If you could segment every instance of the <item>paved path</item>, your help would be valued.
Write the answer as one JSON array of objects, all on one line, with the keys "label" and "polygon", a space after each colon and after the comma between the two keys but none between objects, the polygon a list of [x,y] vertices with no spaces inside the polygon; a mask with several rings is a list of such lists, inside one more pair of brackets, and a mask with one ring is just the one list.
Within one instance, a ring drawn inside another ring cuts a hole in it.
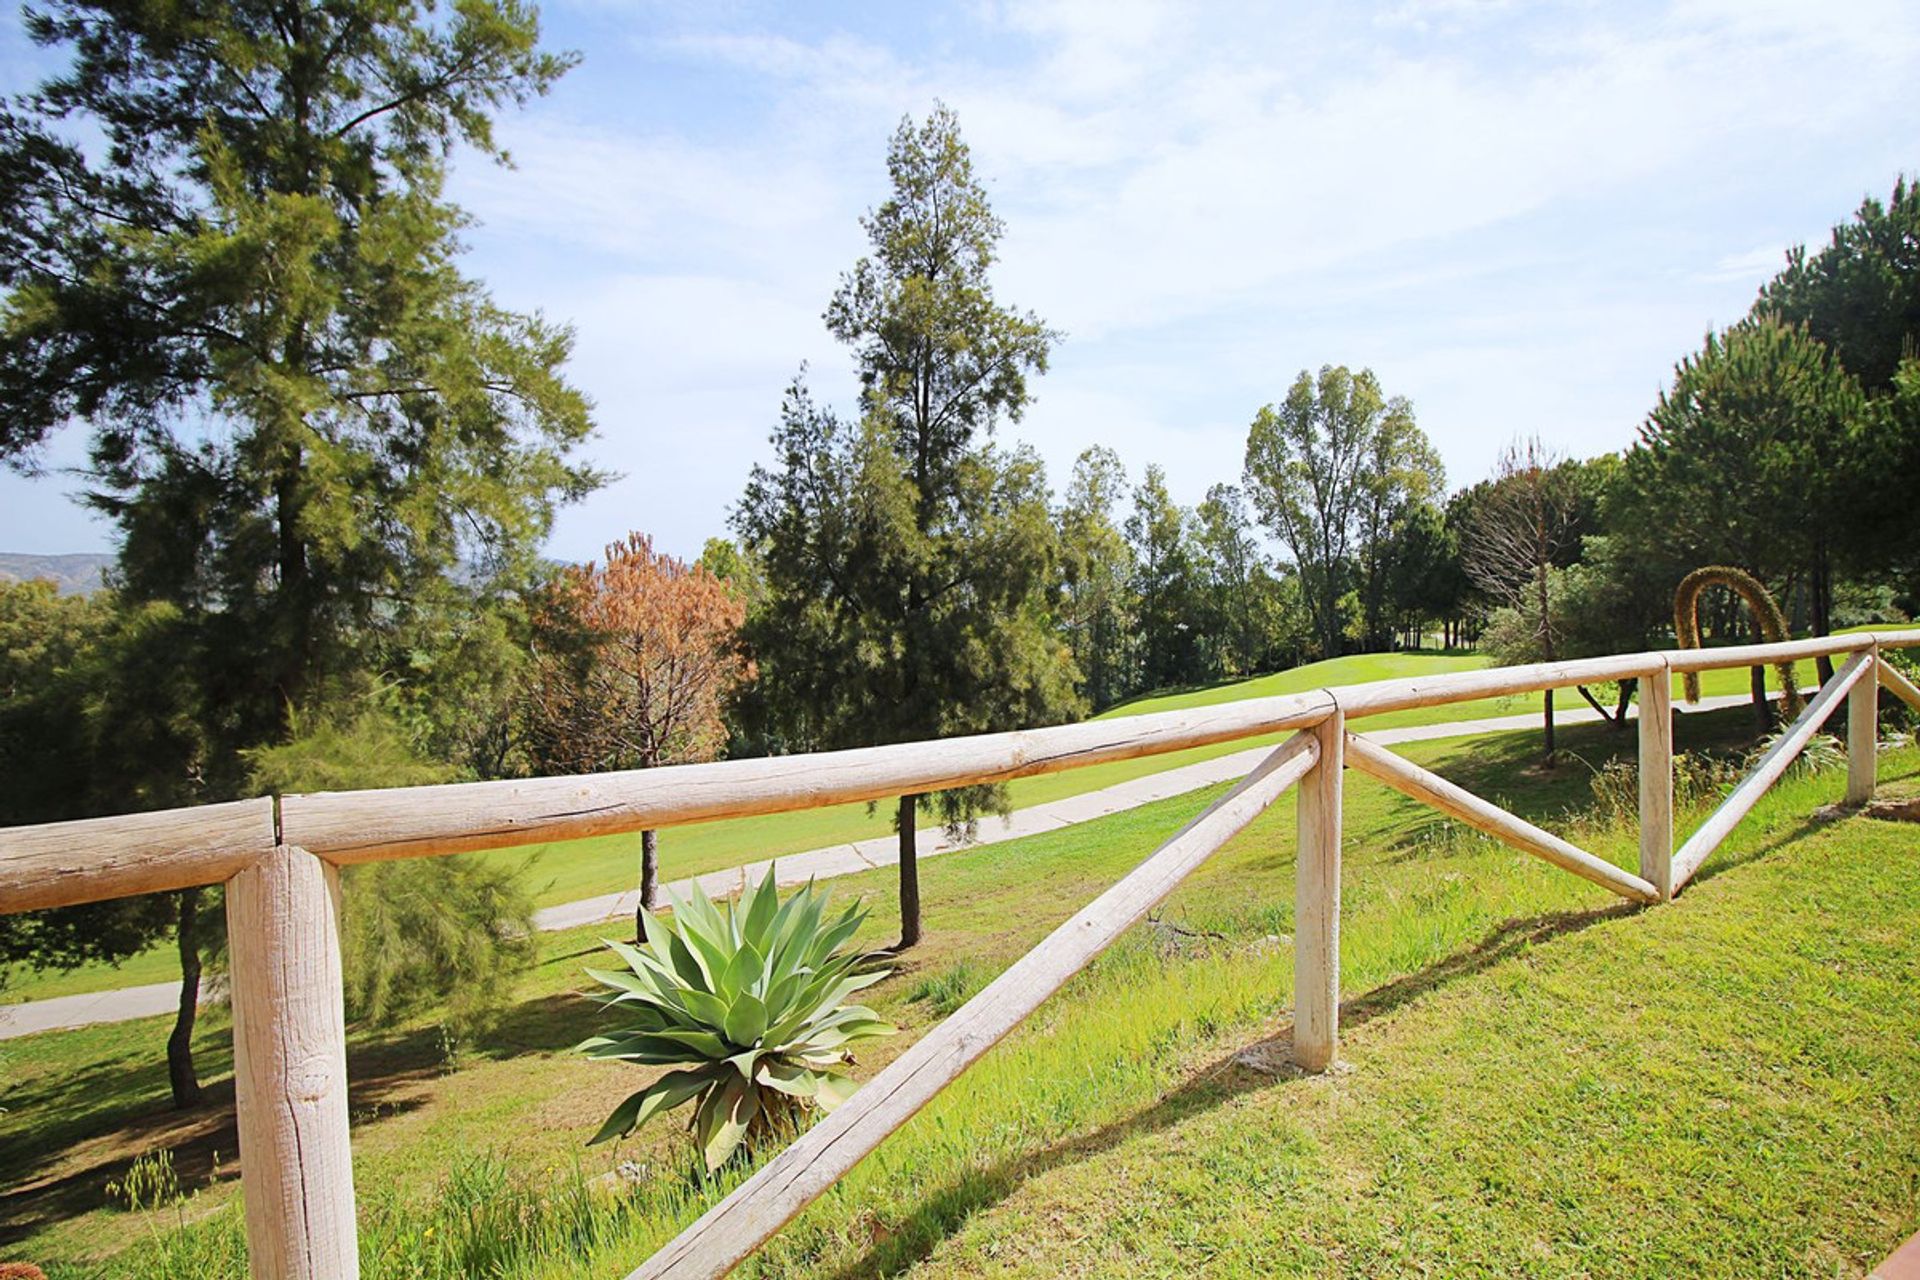
[{"label": "paved path", "polygon": [[[1262,746],[1155,773],[1108,787],[1019,810],[1003,818],[982,819],[974,842],[949,842],[937,827],[922,833],[919,856],[923,859],[1070,826],[1245,776],[1271,748]],[[170,982],[0,1006],[0,1040],[51,1030],[149,1017],[176,1009],[180,984]],[[896,837],[889,835],[774,858],[779,885],[790,886],[894,865],[898,861]],[[1363,735],[1381,746],[1528,729],[1539,725],[1539,713],[1375,730]],[[632,918],[637,906],[637,889],[548,907],[534,913],[535,927],[541,931],[561,930],[617,918]],[[764,860],[663,885],[666,896],[686,896],[696,881],[711,896],[727,895],[764,876],[769,863]],[[1675,703],[1676,710],[1691,713],[1749,702],[1750,694],[1704,697],[1698,705]],[[1557,709],[1559,724],[1591,722],[1600,718],[1591,706]]]}]

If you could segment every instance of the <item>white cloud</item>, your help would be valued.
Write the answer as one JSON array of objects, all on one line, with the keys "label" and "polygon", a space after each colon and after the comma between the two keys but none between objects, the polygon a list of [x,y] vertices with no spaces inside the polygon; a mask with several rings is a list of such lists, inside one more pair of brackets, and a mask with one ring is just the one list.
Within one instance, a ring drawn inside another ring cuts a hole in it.
[{"label": "white cloud", "polygon": [[846,363],[817,320],[838,276],[863,250],[857,215],[884,196],[884,140],[899,119],[941,98],[955,106],[1008,234],[998,284],[1004,299],[1035,309],[1070,335],[1019,434],[1038,445],[1060,484],[1073,454],[1096,440],[1120,446],[1133,472],[1161,460],[1183,501],[1237,475],[1246,420],[1305,366],[1372,363],[1392,391],[1410,394],[1458,483],[1476,478],[1505,438],[1536,428],[1578,454],[1624,444],[1670,368],[1710,324],[1736,319],[1786,246],[1847,215],[1863,190],[1885,190],[1893,163],[1913,165],[1910,100],[1920,61],[1920,13],[1892,0],[1808,9],[1782,0],[1675,0],[1668,4],[1523,6],[1479,0],[1243,7],[1108,0],[996,0],[961,9],[886,11],[860,31],[804,30],[812,11],[572,3],[595,37],[588,66],[500,131],[520,169],[460,165],[454,193],[480,216],[473,262],[509,302],[573,320],[581,336],[573,373],[598,402],[602,458],[629,478],[565,518],[556,549],[578,556],[637,525],[684,552],[719,530],[796,366],[809,357],[824,392],[847,397]]}]

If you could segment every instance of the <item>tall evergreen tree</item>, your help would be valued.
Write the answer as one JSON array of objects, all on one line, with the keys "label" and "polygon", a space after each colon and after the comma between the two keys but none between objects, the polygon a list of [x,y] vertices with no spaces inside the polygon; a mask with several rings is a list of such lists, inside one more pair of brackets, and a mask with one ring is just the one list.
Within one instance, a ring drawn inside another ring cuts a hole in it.
[{"label": "tall evergreen tree", "polygon": [[1877,484],[1872,457],[1861,445],[1867,409],[1857,382],[1806,329],[1763,314],[1708,337],[1700,352],[1682,361],[1627,457],[1616,503],[1626,516],[1619,525],[1643,558],[1667,562],[1671,580],[1706,563],[1732,564],[1776,584],[1796,576],[1809,585],[1815,633],[1829,631],[1835,569],[1861,543],[1861,508]]},{"label": "tall evergreen tree", "polygon": [[1920,356],[1920,184],[1898,178],[1887,202],[1865,199],[1851,220],[1834,227],[1828,244],[1811,254],[1803,245],[1790,250],[1786,267],[1762,289],[1754,313],[1776,315],[1787,323],[1804,325],[1811,336],[1826,346],[1869,396],[1888,392],[1902,363]]},{"label": "tall evergreen tree", "polygon": [[1192,512],[1174,502],[1167,488],[1163,467],[1151,463],[1133,495],[1133,510],[1125,525],[1133,550],[1134,572],[1133,594],[1137,602],[1137,629],[1143,687],[1154,689],[1191,683],[1203,678],[1199,581],[1195,556]]},{"label": "tall evergreen tree", "polygon": [[1211,676],[1246,676],[1255,670],[1266,647],[1262,633],[1264,596],[1272,590],[1241,490],[1231,484],[1214,484],[1195,511],[1194,544],[1206,602],[1204,612],[1204,641],[1208,650]]},{"label": "tall evergreen tree", "polygon": [[[867,745],[1049,722],[1078,710],[1073,664],[1052,623],[1059,550],[1040,462],[1028,449],[998,450],[989,439],[999,422],[1017,420],[1030,400],[1027,378],[1044,370],[1055,336],[1035,317],[998,304],[988,279],[1003,225],[993,214],[952,111],[939,105],[922,125],[903,120],[889,147],[890,197],[862,221],[873,249],[843,279],[826,312],[828,329],[853,349],[862,389],[860,420],[851,424],[815,404],[801,381],[789,393],[773,438],[778,462],[754,470],[734,523],[743,543],[764,567],[766,597],[745,628],[761,676],[755,702],[791,744],[805,749]],[[921,938],[916,836],[920,795],[898,801],[902,948]],[[984,807],[1005,807],[1001,788],[942,793],[938,810],[950,825],[965,824]]]},{"label": "tall evergreen tree", "polygon": [[27,18],[34,41],[71,54],[70,65],[0,117],[0,452],[30,471],[38,444],[69,422],[90,428],[91,501],[118,524],[123,602],[169,609],[171,675],[196,691],[202,750],[152,758],[174,775],[119,797],[120,807],[230,798],[247,785],[243,752],[284,737],[289,705],[309,705],[429,644],[444,618],[471,613],[522,578],[559,502],[584,492],[596,478],[567,457],[590,431],[587,402],[561,378],[571,336],[540,318],[504,311],[456,263],[464,215],[444,197],[447,156],[459,145],[504,159],[491,134],[493,112],[546,91],[570,60],[539,51],[536,11],[517,0],[465,0],[448,12],[388,0],[130,5],[111,0],[57,0]]},{"label": "tall evergreen tree", "polygon": [[1063,590],[1058,612],[1083,683],[1082,690],[1094,711],[1108,707],[1135,691],[1132,581],[1133,551],[1114,516],[1126,482],[1126,473],[1117,451],[1096,444],[1077,457],[1064,504],[1057,519],[1061,531]]}]

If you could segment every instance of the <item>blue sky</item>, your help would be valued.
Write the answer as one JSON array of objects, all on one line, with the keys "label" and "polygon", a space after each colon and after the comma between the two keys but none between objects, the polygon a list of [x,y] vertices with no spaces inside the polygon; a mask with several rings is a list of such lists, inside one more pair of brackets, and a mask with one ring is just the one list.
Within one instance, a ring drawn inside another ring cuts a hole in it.
[{"label": "blue sky", "polygon": [[[1120,0],[932,5],[648,3],[638,0],[548,0],[548,43],[585,55],[552,95],[501,123],[517,168],[461,162],[452,194],[479,218],[467,263],[508,304],[572,322],[579,335],[572,375],[598,404],[593,458],[623,479],[561,517],[549,550],[579,560],[633,528],[686,555],[719,532],[768,436],[783,388],[805,360],[819,396],[846,405],[852,377],[818,319],[840,275],[864,249],[857,217],[885,195],[885,140],[900,118],[942,99],[955,108],[1008,232],[996,278],[1001,299],[1036,311],[1068,335],[1016,435],[1039,448],[1059,489],[1077,452],[1096,441],[1116,446],[1134,474],[1159,461],[1182,502],[1238,475],[1248,420],[1306,367],[1370,365],[1390,393],[1408,396],[1458,486],[1483,477],[1503,443],[1530,432],[1579,457],[1627,445],[1678,358],[1744,311],[1791,244],[1819,240],[1861,200],[1920,167],[1920,9],[1909,3],[1778,4],[1755,0],[1517,5],[1494,0],[1235,6]],[[0,551],[109,550],[112,532],[72,505],[78,431],[48,451],[49,477],[0,479]],[[0,89],[19,91],[46,67],[13,25],[0,38]]]}]

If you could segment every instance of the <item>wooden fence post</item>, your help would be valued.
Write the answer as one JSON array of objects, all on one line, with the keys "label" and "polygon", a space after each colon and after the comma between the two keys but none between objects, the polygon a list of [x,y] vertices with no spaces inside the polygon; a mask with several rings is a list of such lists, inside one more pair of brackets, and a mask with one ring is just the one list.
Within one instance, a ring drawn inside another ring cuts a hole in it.
[{"label": "wooden fence post", "polygon": [[227,882],[227,907],[230,944],[237,1117],[250,1270],[253,1280],[357,1280],[359,1273],[349,1137],[337,870],[301,848],[281,845]]},{"label": "wooden fence post", "polygon": [[1849,692],[1848,713],[1848,773],[1846,800],[1847,804],[1863,804],[1872,799],[1877,780],[1878,698],[1879,683],[1877,667],[1882,662],[1876,646],[1870,653],[1869,661],[1875,664],[1876,670],[1869,677],[1856,681]]},{"label": "wooden fence post", "polygon": [[1333,711],[1311,730],[1318,743],[1318,760],[1299,785],[1297,815],[1298,843],[1295,916],[1295,988],[1294,1061],[1308,1072],[1324,1072],[1333,1062],[1337,1053],[1339,994],[1339,921],[1345,721],[1337,702]]},{"label": "wooden fence post", "polygon": [[1673,796],[1671,674],[1664,665],[1658,673],[1640,677],[1638,729],[1639,761],[1640,877],[1653,885],[1661,902],[1672,900]]}]

